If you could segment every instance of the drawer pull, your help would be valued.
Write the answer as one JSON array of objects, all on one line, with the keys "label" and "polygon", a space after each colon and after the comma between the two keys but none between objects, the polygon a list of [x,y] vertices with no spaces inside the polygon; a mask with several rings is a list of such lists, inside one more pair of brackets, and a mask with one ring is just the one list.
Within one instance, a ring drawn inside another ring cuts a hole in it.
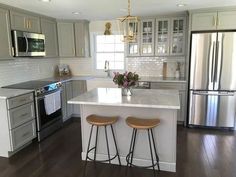
[{"label": "drawer pull", "polygon": [[19,117],[24,117],[28,115],[28,113],[24,113],[26,114],[23,114]]},{"label": "drawer pull", "polygon": [[31,134],[31,132],[27,132],[23,134],[22,137],[25,137]]}]

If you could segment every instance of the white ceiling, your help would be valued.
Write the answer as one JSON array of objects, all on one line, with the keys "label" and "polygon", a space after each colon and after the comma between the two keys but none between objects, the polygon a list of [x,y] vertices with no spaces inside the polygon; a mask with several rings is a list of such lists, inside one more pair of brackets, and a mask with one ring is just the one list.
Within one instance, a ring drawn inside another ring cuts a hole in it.
[{"label": "white ceiling", "polygon": [[[127,0],[53,0],[49,3],[41,2],[38,0],[0,0],[0,4],[1,3],[9,5],[31,11],[53,17],[60,19],[80,19],[97,20],[101,20],[114,19],[120,16],[126,15],[127,12],[123,10],[127,8]],[[215,7],[228,6],[236,6],[236,0],[131,0],[132,15],[145,16],[151,16],[163,14],[179,12],[187,10],[203,8]],[[178,7],[175,5],[179,3],[188,4],[184,7]],[[80,15],[75,15],[71,13],[77,11],[81,13]]]}]

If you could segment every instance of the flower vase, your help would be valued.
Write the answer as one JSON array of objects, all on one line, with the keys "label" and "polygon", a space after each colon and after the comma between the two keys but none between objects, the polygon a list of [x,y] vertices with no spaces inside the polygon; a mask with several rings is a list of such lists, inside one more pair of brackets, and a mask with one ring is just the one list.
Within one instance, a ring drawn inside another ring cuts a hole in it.
[{"label": "flower vase", "polygon": [[125,96],[131,96],[132,94],[132,88],[129,87],[127,88],[122,87],[122,95]]}]

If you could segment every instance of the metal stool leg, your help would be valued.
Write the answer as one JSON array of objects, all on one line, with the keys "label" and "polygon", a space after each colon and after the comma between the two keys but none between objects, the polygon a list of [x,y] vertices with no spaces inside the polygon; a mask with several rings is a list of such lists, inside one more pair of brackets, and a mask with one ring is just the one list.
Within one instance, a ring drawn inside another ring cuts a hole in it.
[{"label": "metal stool leg", "polygon": [[88,144],[86,156],[86,159],[85,159],[87,163],[88,158],[88,155],[90,144],[93,131],[93,124],[90,129],[90,132]]},{"label": "metal stool leg", "polygon": [[151,141],[150,133],[150,129],[147,130],[149,143],[151,156],[152,161],[152,165],[154,173],[154,177],[155,175],[155,167],[154,162],[153,153]]},{"label": "metal stool leg", "polygon": [[121,165],[120,157],[119,154],[116,141],[114,133],[113,126],[111,125],[110,124],[112,133],[115,146],[116,150],[116,154],[118,157],[119,165]]},{"label": "metal stool leg", "polygon": [[129,164],[131,151],[133,142],[134,134],[135,130],[133,128],[131,139],[130,146],[128,154],[126,158],[127,164],[127,168]]},{"label": "metal stool leg", "polygon": [[133,142],[133,145],[131,153],[131,159],[130,166],[132,166],[133,158],[134,151],[136,138],[137,130],[136,128],[135,130]]},{"label": "metal stool leg", "polygon": [[103,127],[105,128],[105,134],[106,138],[107,150],[108,154],[109,164],[111,164],[110,152],[109,151],[109,146],[107,132],[107,126]]},{"label": "metal stool leg", "polygon": [[159,160],[159,156],[158,156],[156,147],[153,133],[152,129],[150,130],[151,132],[151,134],[154,147],[155,154],[157,162],[158,171],[160,171]]},{"label": "metal stool leg", "polygon": [[96,135],[95,145],[94,158],[94,163],[96,160],[96,156],[97,148],[98,134],[99,126],[97,126]]}]

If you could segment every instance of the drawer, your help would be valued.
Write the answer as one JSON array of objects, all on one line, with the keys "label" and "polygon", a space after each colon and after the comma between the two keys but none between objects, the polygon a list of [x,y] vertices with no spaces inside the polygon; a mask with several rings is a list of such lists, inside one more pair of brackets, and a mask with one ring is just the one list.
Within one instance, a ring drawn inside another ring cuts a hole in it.
[{"label": "drawer", "polygon": [[22,146],[26,144],[36,137],[36,133],[35,120],[33,120],[18,127],[10,131],[11,140],[12,146],[12,151],[14,151],[21,147]]},{"label": "drawer", "polygon": [[162,83],[154,82],[152,83],[151,84],[151,89],[169,89],[182,90],[186,90],[186,84],[184,83]]},{"label": "drawer", "polygon": [[8,99],[7,104],[8,102],[8,109],[10,109],[26,104],[30,102],[33,102],[34,100],[33,93],[31,93],[22,95],[12,98]]},{"label": "drawer", "polygon": [[30,103],[25,105],[9,110],[9,125],[10,129],[16,128],[16,127],[21,125],[35,118],[34,103],[32,102]]}]

